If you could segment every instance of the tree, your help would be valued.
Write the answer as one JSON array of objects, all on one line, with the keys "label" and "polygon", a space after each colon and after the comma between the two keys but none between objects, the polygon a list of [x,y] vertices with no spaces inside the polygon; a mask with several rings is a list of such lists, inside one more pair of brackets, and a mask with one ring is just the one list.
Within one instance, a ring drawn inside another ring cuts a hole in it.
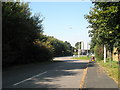
[{"label": "tree", "polygon": [[105,44],[110,52],[111,52],[111,60],[112,58],[113,47],[114,47],[118,48],[118,52],[119,51],[119,47],[120,45],[117,43],[120,43],[120,34],[118,33],[119,31],[119,22],[117,21],[120,17],[119,18],[120,13],[119,11],[120,3],[108,2],[94,2],[94,6],[89,13],[90,14],[85,16],[85,17],[91,25],[88,25],[90,26],[88,27],[93,29],[89,31],[90,35],[89,33],[90,37],[92,37],[92,42],[96,44],[96,43],[99,44]]},{"label": "tree", "polygon": [[97,60],[103,60],[103,45],[101,45],[97,44],[94,48],[94,50]]},{"label": "tree", "polygon": [[[42,39],[41,37],[42,41],[42,42],[46,43],[44,42],[49,42],[50,46],[51,46],[51,50],[52,50],[54,56],[66,56],[71,55],[73,51],[72,52],[72,47],[70,43],[66,41],[64,42],[60,40],[55,38],[52,36],[43,35]],[[49,46],[49,45],[48,44],[48,46]]]},{"label": "tree", "polygon": [[[27,63],[35,61],[39,61],[48,60],[52,58],[47,56],[51,56],[49,55],[46,56],[46,53],[49,54],[50,52],[47,46],[43,45],[44,44],[39,45],[33,42],[37,41],[35,40],[40,40],[40,36],[43,32],[42,21],[43,21],[42,17],[37,15],[31,16],[30,8],[28,7],[28,3],[12,2],[3,2],[2,5],[2,25],[3,33],[2,31],[3,41],[3,60],[3,67],[6,66],[13,64],[22,63]],[[49,57],[47,59],[46,58],[46,57]],[[44,52],[45,54],[43,54]],[[40,57],[41,56],[43,57]]]},{"label": "tree", "polygon": [[55,38],[51,36],[44,35],[43,32],[43,27],[42,22],[44,18],[39,14],[36,14],[32,16],[31,13],[29,6],[29,3],[13,2],[3,2],[2,5],[2,21],[3,33],[2,31],[3,39],[2,47],[3,53],[3,67],[7,67],[11,65],[21,64],[28,63],[36,62],[49,61],[54,57],[52,56],[63,56],[70,55],[71,53],[71,46],[69,42],[64,42]]},{"label": "tree", "polygon": [[76,49],[80,49],[79,48],[81,49],[81,42],[77,42],[75,45]]}]

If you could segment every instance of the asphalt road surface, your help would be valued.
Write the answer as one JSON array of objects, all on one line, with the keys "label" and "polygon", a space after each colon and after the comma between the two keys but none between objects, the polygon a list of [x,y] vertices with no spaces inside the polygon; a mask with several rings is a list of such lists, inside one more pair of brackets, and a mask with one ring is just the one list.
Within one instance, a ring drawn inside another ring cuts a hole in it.
[{"label": "asphalt road surface", "polygon": [[86,68],[89,61],[87,60],[77,60],[69,59],[72,57],[60,57],[58,58],[54,58],[54,61],[56,62],[48,63],[43,63],[33,64],[18,66],[7,69],[3,71],[2,76],[3,80],[2,81],[2,88],[80,88],[83,82],[84,74]]}]

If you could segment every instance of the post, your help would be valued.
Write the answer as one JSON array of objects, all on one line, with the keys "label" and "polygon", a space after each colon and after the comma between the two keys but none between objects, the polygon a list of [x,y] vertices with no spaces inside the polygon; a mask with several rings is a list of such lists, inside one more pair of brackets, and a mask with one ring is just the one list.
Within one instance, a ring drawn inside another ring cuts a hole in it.
[{"label": "post", "polygon": [[106,46],[104,44],[104,63],[106,63]]}]

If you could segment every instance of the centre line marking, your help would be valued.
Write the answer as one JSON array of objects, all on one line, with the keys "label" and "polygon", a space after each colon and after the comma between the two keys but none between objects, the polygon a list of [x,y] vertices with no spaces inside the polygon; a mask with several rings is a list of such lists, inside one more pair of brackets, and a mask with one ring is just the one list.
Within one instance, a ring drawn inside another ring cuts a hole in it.
[{"label": "centre line marking", "polygon": [[39,76],[44,74],[48,72],[46,71],[44,72],[39,74],[29,78],[24,80],[17,83],[13,84],[15,86],[24,82],[32,79]]}]

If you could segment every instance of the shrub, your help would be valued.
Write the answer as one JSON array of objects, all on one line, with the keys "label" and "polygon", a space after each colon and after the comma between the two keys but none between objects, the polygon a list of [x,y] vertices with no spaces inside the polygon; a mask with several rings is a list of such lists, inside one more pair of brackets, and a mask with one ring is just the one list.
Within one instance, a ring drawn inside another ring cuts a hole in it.
[{"label": "shrub", "polygon": [[96,45],[94,49],[95,53],[95,58],[96,56],[97,60],[103,60],[103,45]]}]

